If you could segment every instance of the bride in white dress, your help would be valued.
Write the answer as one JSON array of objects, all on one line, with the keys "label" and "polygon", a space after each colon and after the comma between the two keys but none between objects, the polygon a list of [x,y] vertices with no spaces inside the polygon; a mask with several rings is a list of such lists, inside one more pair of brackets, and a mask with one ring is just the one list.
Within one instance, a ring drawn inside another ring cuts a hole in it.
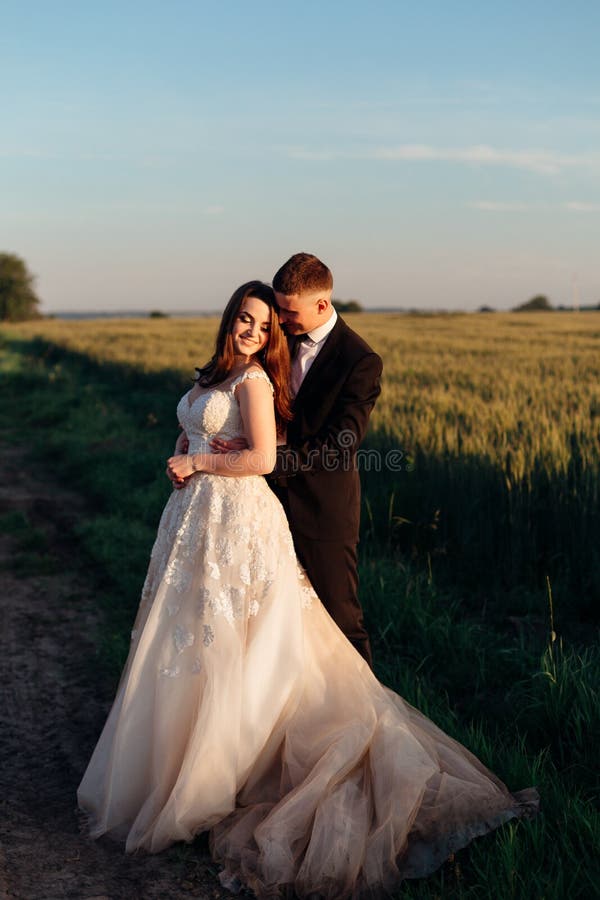
[{"label": "bride in white dress", "polygon": [[[511,818],[535,813],[538,800],[533,788],[514,795],[467,750],[391,691],[381,685],[323,608],[297,561],[285,515],[262,475],[274,468],[277,425],[289,418],[287,346],[279,326],[273,292],[260,282],[250,282],[235,291],[223,315],[214,358],[201,371],[195,387],[181,399],[176,412],[189,442],[188,452],[169,459],[169,473],[176,486],[163,512],[132,634],[132,645],[113,706],[77,793],[80,807],[87,813],[92,837],[108,834],[124,841],[127,852],[142,847],[151,853],[210,829],[212,855],[221,864],[223,884],[249,887],[259,896],[348,898],[389,890],[403,879],[431,874],[452,852]],[[211,454],[210,440],[245,436],[249,449],[229,454]]]}]

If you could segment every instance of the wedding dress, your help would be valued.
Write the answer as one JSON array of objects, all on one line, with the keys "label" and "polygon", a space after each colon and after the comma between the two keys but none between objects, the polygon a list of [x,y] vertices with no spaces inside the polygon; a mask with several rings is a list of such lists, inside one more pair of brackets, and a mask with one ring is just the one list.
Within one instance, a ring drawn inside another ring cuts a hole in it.
[{"label": "wedding dress", "polygon": [[[321,605],[297,560],[284,512],[262,476],[230,477],[198,473],[170,496],[161,519],[132,635],[132,645],[113,706],[77,794],[94,838],[106,833],[125,841],[127,852],[141,847],[153,853],[210,828],[212,853],[223,868],[223,883],[249,886],[259,896],[282,894],[338,898],[364,895],[390,889],[403,878],[428,875],[454,851],[509,819],[535,812],[538,794],[532,789],[512,795],[473,755],[391,691],[382,686]],[[178,416],[189,438],[189,453],[206,452],[214,435],[229,439],[243,433],[235,388],[246,378],[268,378],[256,368],[200,395],[191,404],[186,394],[178,404]]]}]

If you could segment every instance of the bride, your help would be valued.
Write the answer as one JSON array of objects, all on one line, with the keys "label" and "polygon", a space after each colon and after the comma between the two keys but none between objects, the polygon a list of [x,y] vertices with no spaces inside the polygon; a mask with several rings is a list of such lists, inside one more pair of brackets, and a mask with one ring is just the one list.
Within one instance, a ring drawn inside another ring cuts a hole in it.
[{"label": "bride", "polygon": [[[262,476],[275,466],[276,434],[289,418],[289,360],[272,289],[254,280],[236,290],[224,311],[212,360],[200,371],[196,384],[179,402],[177,413],[190,447],[169,460],[169,473],[176,486],[163,512],[132,634],[132,645],[113,706],[78,791],[78,803],[87,815],[92,838],[106,833],[125,842],[125,849],[158,852],[176,840],[190,841],[201,831],[210,830],[211,852],[222,868],[221,880],[229,887],[249,886],[257,896],[284,895],[343,898],[391,889],[403,879],[431,874],[452,852],[510,819],[534,813],[538,794],[532,789],[513,794],[473,755],[381,683],[328,616],[298,564],[283,509]],[[244,436],[249,447],[236,453],[212,454],[209,441]]]}]

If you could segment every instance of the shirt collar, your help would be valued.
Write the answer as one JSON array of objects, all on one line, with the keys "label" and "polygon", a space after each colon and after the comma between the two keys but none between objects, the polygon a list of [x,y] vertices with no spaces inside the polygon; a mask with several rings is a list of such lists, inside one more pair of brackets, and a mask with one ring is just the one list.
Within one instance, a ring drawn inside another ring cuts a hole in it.
[{"label": "shirt collar", "polygon": [[318,344],[325,339],[334,327],[338,318],[336,310],[332,306],[332,316],[323,324],[308,332],[308,336],[314,344]]}]

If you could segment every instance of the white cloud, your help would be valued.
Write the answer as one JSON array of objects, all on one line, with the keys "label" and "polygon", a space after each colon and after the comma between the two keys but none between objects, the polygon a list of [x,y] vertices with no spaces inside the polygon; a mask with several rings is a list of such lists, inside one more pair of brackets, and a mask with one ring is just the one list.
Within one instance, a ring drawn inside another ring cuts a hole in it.
[{"label": "white cloud", "polygon": [[465,148],[453,149],[436,148],[424,145],[406,145],[398,148],[387,148],[377,151],[377,158],[384,159],[447,161],[483,165],[499,165],[529,170],[542,174],[557,174],[561,169],[561,164],[558,157],[546,151],[523,151],[501,150],[485,145],[477,145]]},{"label": "white cloud", "polygon": [[591,213],[600,212],[600,203],[587,202],[583,201],[571,201],[559,204],[528,204],[516,202],[479,200],[466,203],[468,208],[492,212],[520,212],[536,210],[556,210],[565,209],[576,212]]},{"label": "white cloud", "polygon": [[401,145],[377,148],[365,151],[337,151],[329,149],[309,149],[302,147],[289,148],[288,153],[291,158],[307,160],[362,159],[398,161],[455,162],[460,164],[510,167],[534,172],[543,175],[556,175],[569,168],[589,169],[600,172],[600,154],[561,154],[553,151],[528,149],[524,150],[499,149],[483,144],[460,148],[442,148],[421,144],[406,144]]},{"label": "white cloud", "polygon": [[566,209],[578,212],[600,212],[600,203],[595,203],[576,201],[571,201],[564,204]]}]

